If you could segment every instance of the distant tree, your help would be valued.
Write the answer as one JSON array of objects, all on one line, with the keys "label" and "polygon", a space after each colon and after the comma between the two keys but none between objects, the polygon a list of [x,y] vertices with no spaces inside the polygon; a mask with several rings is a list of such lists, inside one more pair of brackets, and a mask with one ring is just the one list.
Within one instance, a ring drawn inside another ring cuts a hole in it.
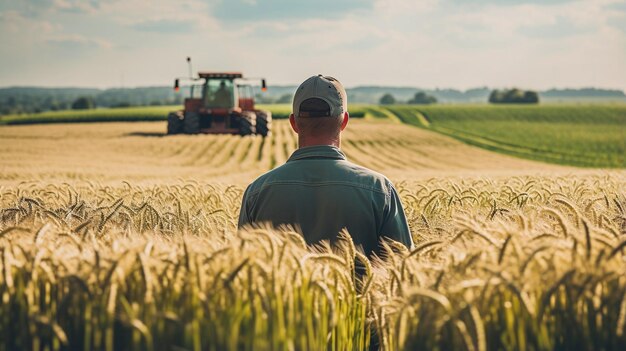
[{"label": "distant tree", "polygon": [[284,94],[276,100],[276,103],[280,104],[291,103],[292,101],[292,94]]},{"label": "distant tree", "polygon": [[95,108],[95,104],[93,98],[91,97],[87,97],[83,96],[78,98],[72,103],[71,108],[75,110],[82,110],[91,109]]},{"label": "distant tree", "polygon": [[275,100],[270,96],[264,93],[258,93],[256,94],[255,95],[255,102],[261,104],[270,104],[275,102]]},{"label": "distant tree", "polygon": [[433,96],[432,96],[420,91],[420,92],[415,93],[414,97],[408,100],[407,103],[410,104],[432,104],[437,102],[437,99]]},{"label": "distant tree", "polygon": [[382,105],[390,105],[396,103],[396,99],[391,94],[387,93],[380,98],[379,103]]},{"label": "distant tree", "polygon": [[498,103],[502,102],[504,98],[504,93],[499,90],[496,89],[492,91],[489,96],[489,103]]},{"label": "distant tree", "polygon": [[502,90],[493,90],[489,97],[489,102],[497,104],[498,103],[539,103],[539,98],[538,93],[534,91],[525,91],[514,88],[516,89]]},{"label": "distant tree", "polygon": [[539,96],[537,92],[533,91],[526,91],[524,95],[524,99],[526,103],[539,103]]}]

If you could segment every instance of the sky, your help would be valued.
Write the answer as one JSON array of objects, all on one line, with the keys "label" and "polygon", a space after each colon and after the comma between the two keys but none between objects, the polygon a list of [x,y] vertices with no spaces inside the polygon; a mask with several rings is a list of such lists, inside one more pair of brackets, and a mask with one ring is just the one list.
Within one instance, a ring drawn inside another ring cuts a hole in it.
[{"label": "sky", "polygon": [[626,90],[626,0],[266,0],[0,0],[0,87],[23,86],[94,87],[100,88],[171,85],[175,77],[188,75],[186,56],[192,57],[193,71],[241,71],[248,77],[266,77],[270,85],[298,84],[309,76],[319,73],[336,77],[348,87],[372,85],[465,89],[482,86],[501,88],[514,87],[534,89],[594,87]]}]

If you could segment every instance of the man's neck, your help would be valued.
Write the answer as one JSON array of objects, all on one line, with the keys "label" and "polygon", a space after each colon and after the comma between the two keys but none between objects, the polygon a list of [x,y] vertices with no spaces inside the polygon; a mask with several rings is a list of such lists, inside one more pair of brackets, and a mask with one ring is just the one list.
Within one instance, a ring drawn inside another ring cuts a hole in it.
[{"label": "man's neck", "polygon": [[307,147],[312,146],[319,146],[323,145],[332,146],[340,148],[341,141],[340,137],[334,138],[306,138],[300,137],[298,142],[299,148]]}]

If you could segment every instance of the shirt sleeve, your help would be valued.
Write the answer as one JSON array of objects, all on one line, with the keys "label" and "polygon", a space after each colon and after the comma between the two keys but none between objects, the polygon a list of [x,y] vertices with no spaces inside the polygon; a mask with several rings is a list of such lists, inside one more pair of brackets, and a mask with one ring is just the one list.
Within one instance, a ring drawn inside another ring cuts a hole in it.
[{"label": "shirt sleeve", "polygon": [[386,202],[384,210],[383,223],[379,235],[399,242],[403,244],[409,249],[413,249],[413,240],[406,219],[402,204],[396,190],[390,182],[388,182],[389,192],[389,196],[387,196]]},{"label": "shirt sleeve", "polygon": [[244,225],[249,224],[253,221],[249,218],[249,207],[248,203],[249,199],[249,195],[250,187],[248,187],[244,193],[242,200],[242,203],[239,216],[238,224],[238,228],[242,228]]}]

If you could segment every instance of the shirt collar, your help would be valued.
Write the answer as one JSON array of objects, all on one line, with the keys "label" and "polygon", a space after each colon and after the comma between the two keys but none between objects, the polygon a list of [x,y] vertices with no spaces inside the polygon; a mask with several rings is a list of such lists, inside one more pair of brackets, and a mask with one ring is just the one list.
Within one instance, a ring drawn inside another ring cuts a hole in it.
[{"label": "shirt collar", "polygon": [[318,145],[316,146],[312,146],[300,148],[293,152],[293,153],[287,162],[292,161],[306,159],[317,158],[321,158],[341,160],[345,160],[347,159],[344,153],[338,148],[334,146],[326,145]]}]

